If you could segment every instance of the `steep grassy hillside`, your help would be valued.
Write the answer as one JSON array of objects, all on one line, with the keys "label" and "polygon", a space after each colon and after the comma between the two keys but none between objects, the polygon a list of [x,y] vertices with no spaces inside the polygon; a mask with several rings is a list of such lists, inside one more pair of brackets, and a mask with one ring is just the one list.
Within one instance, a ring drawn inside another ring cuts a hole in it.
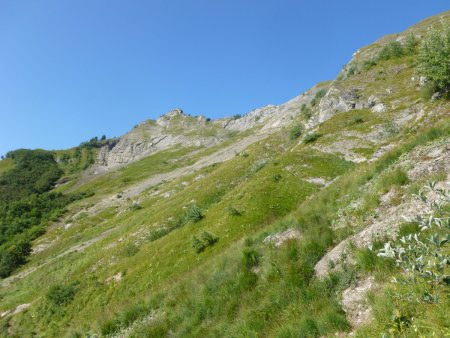
[{"label": "steep grassy hillside", "polygon": [[[13,275],[0,281],[0,331],[3,336],[88,337],[320,337],[345,336],[351,333],[361,337],[396,336],[444,336],[450,332],[448,287],[442,283],[442,276],[449,273],[446,265],[428,289],[428,282],[395,284],[390,279],[405,277],[404,267],[377,254],[387,241],[418,231],[418,221],[405,221],[401,216],[429,215],[435,205],[441,205],[435,216],[444,221],[449,212],[447,199],[434,196],[448,188],[450,165],[450,104],[445,98],[433,99],[424,94],[416,68],[420,42],[430,24],[442,30],[441,20],[450,20],[449,12],[428,19],[397,36],[386,37],[359,51],[334,81],[322,83],[286,104],[254,111],[241,118],[213,121],[181,115],[179,111],[140,125],[120,140],[119,150],[127,151],[127,163],[115,146],[95,150],[95,164],[83,172],[81,160],[75,163],[73,150],[58,152],[57,158],[67,157],[67,162],[58,161],[67,178],[61,181],[55,192],[79,194],[86,198],[73,201],[64,215],[48,227],[46,233],[33,242],[33,252],[24,266]],[[145,157],[131,151],[145,132],[151,140],[154,132],[175,137],[163,147],[155,149],[155,142],[145,141]],[[430,181],[438,182],[428,199],[438,201],[431,207],[425,202],[423,186]],[[179,143],[177,137],[215,139],[213,144]],[[105,171],[98,169],[102,154],[116,164]],[[405,39],[414,33],[416,43],[410,49]],[[443,224],[438,237],[448,236],[447,225]],[[398,41],[403,52],[393,51],[392,41]],[[448,254],[448,244],[442,241],[443,255]],[[413,193],[422,197],[422,203],[413,198]],[[2,161],[0,168],[12,165]]]}]

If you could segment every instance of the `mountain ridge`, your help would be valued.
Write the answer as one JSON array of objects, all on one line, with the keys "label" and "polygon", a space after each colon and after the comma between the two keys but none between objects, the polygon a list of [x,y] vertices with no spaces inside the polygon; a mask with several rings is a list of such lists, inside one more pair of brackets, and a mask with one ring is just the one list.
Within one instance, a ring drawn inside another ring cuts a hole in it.
[{"label": "mountain ridge", "polygon": [[[450,166],[450,113],[448,100],[423,97],[422,92],[425,84],[416,73],[417,48],[407,52],[406,38],[412,31],[418,40],[423,39],[430,26],[450,19],[450,11],[421,22],[398,35],[391,35],[361,49],[341,71],[335,80],[319,84],[284,104],[256,109],[244,115],[214,120],[190,116],[177,108],[155,120],[144,121],[116,140],[94,140],[77,149],[56,151],[56,162],[64,172],[53,192],[80,196],[68,205],[65,212],[49,223],[46,233],[34,239],[29,260],[10,276],[0,281],[0,333],[5,336],[93,337],[224,336],[324,337],[349,336],[369,337],[384,334],[445,334],[449,306],[444,302],[410,304],[404,298],[390,299],[388,289],[403,294],[423,287],[390,284],[391,277],[399,278],[407,273],[375,253],[388,241],[395,243],[398,234],[414,233],[416,225],[405,222],[401,217],[434,212],[430,203],[415,200],[413,193],[441,203],[438,191],[448,189]],[[388,54],[393,42],[399,42],[402,54]],[[436,284],[436,297],[443,299],[446,286]],[[435,181],[432,192],[422,193],[421,187],[431,181]]]}]

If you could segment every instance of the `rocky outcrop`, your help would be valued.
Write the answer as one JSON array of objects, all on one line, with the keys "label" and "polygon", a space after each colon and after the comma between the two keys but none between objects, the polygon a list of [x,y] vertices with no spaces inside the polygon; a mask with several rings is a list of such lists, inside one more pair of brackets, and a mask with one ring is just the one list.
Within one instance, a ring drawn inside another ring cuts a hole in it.
[{"label": "rocky outcrop", "polygon": [[226,134],[219,132],[206,137],[202,132],[208,122],[204,117],[192,117],[187,115],[180,109],[175,109],[163,115],[155,121],[151,120],[145,121],[133,128],[130,132],[119,138],[115,144],[103,146],[98,153],[96,164],[91,170],[95,173],[103,172],[133,162],[151,154],[171,148],[180,145],[187,147],[193,146],[197,147],[204,146],[210,147],[222,141],[226,138]]}]

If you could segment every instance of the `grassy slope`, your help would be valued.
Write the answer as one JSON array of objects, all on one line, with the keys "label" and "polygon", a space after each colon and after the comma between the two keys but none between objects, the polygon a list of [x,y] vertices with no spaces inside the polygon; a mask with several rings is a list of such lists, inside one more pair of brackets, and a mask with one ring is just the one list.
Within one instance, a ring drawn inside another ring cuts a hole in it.
[{"label": "grassy slope", "polygon": [[[155,311],[155,319],[134,328],[136,336],[167,334],[169,327],[176,336],[271,336],[290,337],[305,333],[323,335],[349,328],[338,302],[340,291],[362,272],[350,269],[321,283],[313,278],[312,267],[325,251],[356,230],[348,229],[332,232],[330,226],[338,211],[356,198],[366,193],[363,187],[396,163],[399,156],[435,138],[445,138],[450,132],[446,115],[425,116],[426,127],[419,122],[407,125],[396,135],[386,138],[385,143],[401,141],[408,145],[399,147],[372,164],[355,165],[336,155],[312,151],[312,146],[325,146],[337,138],[345,138],[343,131],[355,131],[365,134],[395,119],[409,103],[419,100],[419,93],[409,79],[413,74],[412,59],[408,58],[387,61],[337,84],[343,88],[365,84],[364,96],[383,92],[388,87],[394,87],[394,94],[384,99],[393,108],[384,114],[374,114],[369,111],[356,111],[338,114],[318,128],[322,136],[315,144],[305,145],[288,139],[288,130],[282,131],[246,150],[246,154],[230,161],[205,168],[188,177],[165,183],[141,195],[141,209],[109,209],[94,217],[84,216],[72,220],[73,226],[67,230],[55,227],[40,240],[56,244],[31,258],[30,267],[45,262],[73,246],[111,229],[109,234],[82,252],[73,252],[51,262],[21,280],[1,289],[1,310],[7,310],[24,303],[32,303],[30,309],[13,317],[8,324],[18,336],[29,336],[32,331],[56,337],[72,332],[98,331],[113,319],[125,326],[141,315]],[[120,171],[90,182],[79,190],[95,190],[97,195],[79,204],[95,203],[101,196],[122,190],[126,186],[168,167],[157,165],[163,159],[176,166],[186,165],[183,150],[151,156]],[[171,217],[179,217],[194,203],[202,208],[205,218],[197,223],[189,223],[154,241],[149,240],[149,234],[156,229],[169,226]],[[50,286],[68,283],[78,281],[76,297],[66,306],[54,306],[44,297]],[[302,238],[277,249],[262,243],[262,239],[268,234],[288,227],[296,227],[302,230]],[[197,255],[192,247],[192,236],[207,230],[220,238],[217,244]],[[339,178],[324,190],[305,180],[312,177]],[[376,205],[366,203],[352,215],[363,222]],[[370,155],[383,144],[363,143],[363,154]],[[442,102],[424,102],[426,111],[439,111]],[[398,75],[388,70],[400,64],[407,66]],[[352,124],[347,121],[356,114],[363,119],[363,123]],[[424,133],[425,128],[440,124],[437,133]],[[242,212],[241,216],[231,215],[227,209],[231,206]],[[106,280],[119,273],[123,277],[119,283]],[[140,300],[145,300],[143,311],[137,306]],[[376,74],[380,75],[376,82],[370,81]],[[242,238],[252,237],[245,244]]]},{"label": "grassy slope", "polygon": [[13,168],[14,168],[14,161],[12,159],[8,158],[7,159],[1,160],[0,163],[0,174]]}]

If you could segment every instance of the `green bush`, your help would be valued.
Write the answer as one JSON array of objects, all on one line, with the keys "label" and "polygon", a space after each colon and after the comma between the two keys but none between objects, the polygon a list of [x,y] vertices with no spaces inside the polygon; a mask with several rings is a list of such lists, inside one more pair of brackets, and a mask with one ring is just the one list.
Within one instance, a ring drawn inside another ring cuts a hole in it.
[{"label": "green bush", "polygon": [[77,290],[76,287],[76,283],[70,283],[72,284],[67,284],[55,285],[51,287],[47,293],[47,299],[53,304],[58,306],[62,306],[66,305],[72,301],[75,295]]},{"label": "green bush", "polygon": [[305,119],[310,119],[312,115],[311,109],[305,104],[302,104],[300,109],[301,113]]},{"label": "green bush", "polygon": [[227,210],[228,210],[228,213],[232,216],[241,216],[242,214],[243,213],[234,207],[233,206],[229,206]]},{"label": "green bush", "polygon": [[325,96],[327,91],[324,89],[320,89],[322,90],[317,91],[314,97],[311,101],[311,106],[313,107],[319,103],[321,98]]},{"label": "green bush", "polygon": [[384,46],[380,52],[379,51],[378,58],[380,60],[387,60],[393,58],[398,58],[404,55],[403,47],[402,47],[401,43],[397,41],[393,41]]},{"label": "green bush", "polygon": [[204,230],[199,237],[195,236],[193,236],[192,243],[192,247],[195,249],[196,253],[200,253],[204,251],[207,247],[212,246],[218,241],[218,237],[212,234],[205,231]]},{"label": "green bush", "polygon": [[314,142],[321,136],[320,134],[315,132],[312,132],[308,134],[303,138],[303,142],[306,144]]},{"label": "green bush", "polygon": [[204,218],[204,214],[203,216],[201,209],[196,205],[192,205],[188,210],[185,215],[185,219],[188,221],[194,222],[194,223],[198,222]]},{"label": "green bush", "polygon": [[426,78],[428,82],[434,86],[437,90],[445,92],[449,90],[450,86],[450,29],[447,25],[442,32],[435,30],[430,31],[423,40],[420,46],[417,58],[417,72]]},{"label": "green bush", "polygon": [[293,126],[290,131],[289,136],[291,140],[294,140],[300,137],[302,133],[303,129],[301,125],[299,124],[297,124]]},{"label": "green bush", "polygon": [[377,65],[377,62],[375,60],[371,59],[369,60],[367,60],[363,62],[363,68],[366,70],[368,70]]},{"label": "green bush", "polygon": [[139,251],[139,247],[133,243],[129,243],[131,244],[126,245],[123,252],[126,257],[132,257],[138,253]]},{"label": "green bush", "polygon": [[260,257],[259,253],[254,249],[250,247],[245,247],[243,251],[242,252],[242,263],[244,267],[248,270],[254,267],[259,265]]},{"label": "green bush", "polygon": [[407,53],[412,54],[416,52],[417,47],[419,43],[414,34],[412,33],[410,33],[406,36],[404,48]]},{"label": "green bush", "polygon": [[351,125],[364,123],[364,119],[360,116],[356,116],[352,117],[348,122],[348,125]]},{"label": "green bush", "polygon": [[165,236],[166,235],[173,230],[171,228],[163,227],[155,230],[153,230],[151,231],[148,236],[148,240],[150,241],[154,241]]}]

